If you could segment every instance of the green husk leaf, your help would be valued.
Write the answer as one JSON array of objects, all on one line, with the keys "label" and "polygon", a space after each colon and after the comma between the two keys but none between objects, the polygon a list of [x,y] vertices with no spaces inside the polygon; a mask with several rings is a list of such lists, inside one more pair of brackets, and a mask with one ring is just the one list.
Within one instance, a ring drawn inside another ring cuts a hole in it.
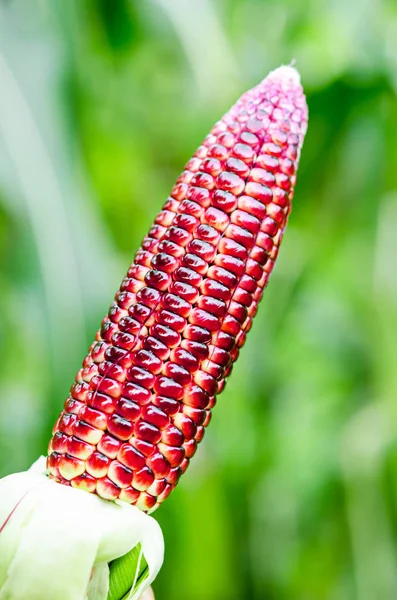
[{"label": "green husk leaf", "polygon": [[110,575],[108,600],[127,600],[131,592],[138,588],[149,575],[149,570],[148,565],[142,551],[140,543],[129,552],[123,556],[115,560],[110,563]]}]

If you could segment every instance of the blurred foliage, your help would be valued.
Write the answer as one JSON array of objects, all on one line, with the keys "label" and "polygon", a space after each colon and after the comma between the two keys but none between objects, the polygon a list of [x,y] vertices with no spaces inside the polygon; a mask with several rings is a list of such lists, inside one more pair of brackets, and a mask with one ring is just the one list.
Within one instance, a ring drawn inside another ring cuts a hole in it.
[{"label": "blurred foliage", "polygon": [[26,468],[45,449],[50,431],[81,360],[135,250],[183,166],[212,124],[242,92],[259,81],[270,69],[296,58],[308,98],[311,122],[302,156],[294,208],[280,258],[252,331],[196,459],[176,491],[156,515],[165,530],[167,553],[165,565],[155,587],[158,600],[391,600],[397,597],[397,402],[397,4],[392,0],[196,0],[80,0],[10,0],[0,3],[0,405],[0,475]]}]

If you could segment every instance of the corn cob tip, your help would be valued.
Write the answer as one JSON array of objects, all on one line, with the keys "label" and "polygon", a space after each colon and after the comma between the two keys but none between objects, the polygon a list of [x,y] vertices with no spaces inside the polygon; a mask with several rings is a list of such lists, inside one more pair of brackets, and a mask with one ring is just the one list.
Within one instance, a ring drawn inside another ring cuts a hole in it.
[{"label": "corn cob tip", "polygon": [[269,73],[268,78],[278,79],[290,85],[291,86],[295,86],[300,85],[301,81],[300,75],[298,71],[293,64],[289,65],[283,65],[274,70]]}]

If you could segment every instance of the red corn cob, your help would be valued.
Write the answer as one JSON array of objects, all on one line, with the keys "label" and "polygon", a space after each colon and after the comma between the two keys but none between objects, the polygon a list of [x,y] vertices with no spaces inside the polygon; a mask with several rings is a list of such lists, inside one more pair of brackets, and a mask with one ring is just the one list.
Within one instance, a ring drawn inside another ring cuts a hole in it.
[{"label": "red corn cob", "polygon": [[152,512],[170,493],[187,467],[209,422],[216,395],[221,391],[241,348],[274,265],[291,206],[300,151],[307,125],[307,108],[297,72],[289,67],[281,67],[244,95],[212,130],[187,165],[137,253],[75,381],[54,429],[49,449],[48,467],[51,476],[60,482],[93,492],[106,499],[120,499]]}]

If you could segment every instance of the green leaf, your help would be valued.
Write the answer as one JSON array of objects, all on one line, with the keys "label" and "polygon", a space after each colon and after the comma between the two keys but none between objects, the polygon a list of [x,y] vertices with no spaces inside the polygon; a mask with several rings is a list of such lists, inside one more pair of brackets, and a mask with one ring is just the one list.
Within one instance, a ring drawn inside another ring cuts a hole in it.
[{"label": "green leaf", "polygon": [[110,563],[110,576],[108,600],[127,600],[132,588],[136,589],[148,576],[149,572],[148,565],[142,551],[141,544],[138,544],[128,553]]}]

